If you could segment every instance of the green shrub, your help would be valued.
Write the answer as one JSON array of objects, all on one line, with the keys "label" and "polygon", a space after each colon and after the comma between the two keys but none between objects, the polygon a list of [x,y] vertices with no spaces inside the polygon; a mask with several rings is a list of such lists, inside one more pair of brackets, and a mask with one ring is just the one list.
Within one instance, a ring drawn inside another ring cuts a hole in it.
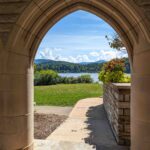
[{"label": "green shrub", "polygon": [[115,83],[119,82],[117,83],[127,83],[131,81],[130,77],[125,75],[124,72],[125,68],[125,64],[124,59],[114,59],[104,64],[100,73],[99,74],[99,80],[105,83],[113,82]]},{"label": "green shrub", "polygon": [[37,85],[52,85],[58,83],[59,79],[58,73],[52,70],[40,70],[42,71],[38,71],[35,73],[34,84]]},{"label": "green shrub", "polygon": [[78,77],[78,83],[92,83],[93,81],[93,80],[90,75],[80,75],[82,76]]},{"label": "green shrub", "polygon": [[69,84],[78,83],[77,78],[73,77],[60,77],[60,82],[59,83]]},{"label": "green shrub", "polygon": [[59,83],[69,84],[82,83],[92,83],[93,81],[93,80],[90,75],[82,75],[78,77],[60,77],[60,82]]},{"label": "green shrub", "polygon": [[131,77],[125,74],[123,74],[123,78],[121,78],[120,82],[123,83],[130,83],[131,81]]}]

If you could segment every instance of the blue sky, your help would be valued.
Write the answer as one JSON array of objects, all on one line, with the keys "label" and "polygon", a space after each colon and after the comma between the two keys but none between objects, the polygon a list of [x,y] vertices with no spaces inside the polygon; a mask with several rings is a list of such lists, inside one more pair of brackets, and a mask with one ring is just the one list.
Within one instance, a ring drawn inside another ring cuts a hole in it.
[{"label": "blue sky", "polygon": [[72,62],[76,63],[81,62],[92,62],[100,60],[109,60],[116,57],[122,57],[127,56],[127,54],[123,52],[117,52],[109,47],[108,42],[105,37],[105,35],[109,35],[111,36],[115,32],[111,26],[110,26],[104,21],[98,17],[90,13],[83,11],[80,10],[73,13],[63,18],[50,29],[45,36],[42,41],[39,47],[35,58],[38,59],[46,59],[59,60]]}]

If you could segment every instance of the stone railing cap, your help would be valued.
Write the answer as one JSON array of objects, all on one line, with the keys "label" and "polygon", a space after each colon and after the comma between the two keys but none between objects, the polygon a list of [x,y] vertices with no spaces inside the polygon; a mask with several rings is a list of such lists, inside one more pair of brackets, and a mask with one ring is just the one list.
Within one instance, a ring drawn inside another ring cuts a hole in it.
[{"label": "stone railing cap", "polygon": [[111,83],[119,89],[130,89],[131,87],[131,83]]}]

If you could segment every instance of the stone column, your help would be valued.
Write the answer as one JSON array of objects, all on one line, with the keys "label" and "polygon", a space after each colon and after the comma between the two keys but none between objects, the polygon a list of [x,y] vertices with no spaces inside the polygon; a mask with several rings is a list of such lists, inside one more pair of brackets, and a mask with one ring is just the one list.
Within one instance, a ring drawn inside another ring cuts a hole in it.
[{"label": "stone column", "polygon": [[0,63],[0,150],[29,150],[33,149],[33,78],[32,67],[30,67],[29,63],[29,59],[27,56],[15,53],[10,52],[8,53],[1,53],[2,55],[0,57],[1,58]]},{"label": "stone column", "polygon": [[134,150],[150,150],[150,44],[146,43],[147,42],[142,41],[142,36],[140,40],[140,41],[144,42],[143,43],[137,47],[136,51],[134,52],[133,67],[132,81],[131,100],[131,142],[132,144],[131,149]]}]

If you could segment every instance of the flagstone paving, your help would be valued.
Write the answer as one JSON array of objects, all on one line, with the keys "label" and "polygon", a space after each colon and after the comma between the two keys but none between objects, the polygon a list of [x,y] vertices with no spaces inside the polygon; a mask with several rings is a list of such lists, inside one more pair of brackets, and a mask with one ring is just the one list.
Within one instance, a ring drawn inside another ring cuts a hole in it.
[{"label": "flagstone paving", "polygon": [[45,141],[38,140],[37,139],[35,143],[36,150],[127,150],[130,148],[126,147],[117,145],[116,141],[114,137],[111,129],[107,119],[105,111],[103,107],[103,100],[100,98],[87,98],[89,99],[84,99],[79,101],[75,106],[69,116],[67,120],[56,129]]}]

